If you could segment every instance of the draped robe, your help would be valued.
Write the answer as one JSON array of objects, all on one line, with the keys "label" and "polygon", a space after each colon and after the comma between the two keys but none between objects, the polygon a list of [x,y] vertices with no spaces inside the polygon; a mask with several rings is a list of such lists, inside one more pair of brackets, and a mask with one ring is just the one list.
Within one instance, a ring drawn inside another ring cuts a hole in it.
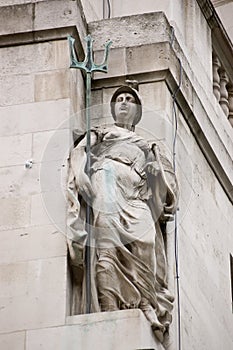
[{"label": "draped robe", "polygon": [[[168,290],[167,279],[167,266],[164,240],[161,227],[165,227],[166,220],[172,217],[176,209],[178,192],[176,179],[171,166],[167,159],[160,153],[155,144],[151,146],[141,137],[134,132],[115,126],[110,127],[99,127],[92,130],[96,137],[96,141],[91,147],[91,182],[94,193],[94,197],[92,201],[91,254],[92,271],[91,276],[92,312],[111,311],[122,309],[141,308],[143,299],[149,303],[161,323],[170,323],[173,298]],[[73,313],[84,313],[86,292],[85,287],[85,265],[84,260],[86,239],[87,235],[85,224],[85,203],[80,193],[76,175],[79,166],[75,154],[79,147],[79,143],[73,150],[70,157],[68,184],[68,240],[70,260],[73,276]]]}]

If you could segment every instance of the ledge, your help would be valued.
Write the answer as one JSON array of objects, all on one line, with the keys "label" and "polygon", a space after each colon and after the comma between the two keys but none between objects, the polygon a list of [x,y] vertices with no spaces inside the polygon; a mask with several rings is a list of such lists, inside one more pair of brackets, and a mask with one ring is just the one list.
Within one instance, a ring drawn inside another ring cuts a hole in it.
[{"label": "ledge", "polygon": [[141,310],[136,309],[134,310],[124,310],[112,312],[108,312],[80,315],[67,317],[66,325],[57,327],[46,328],[27,332],[27,343],[26,350],[33,350],[37,349],[44,350],[67,350],[84,349],[107,350],[111,349],[118,350],[164,350],[164,348],[154,335],[149,324]]}]

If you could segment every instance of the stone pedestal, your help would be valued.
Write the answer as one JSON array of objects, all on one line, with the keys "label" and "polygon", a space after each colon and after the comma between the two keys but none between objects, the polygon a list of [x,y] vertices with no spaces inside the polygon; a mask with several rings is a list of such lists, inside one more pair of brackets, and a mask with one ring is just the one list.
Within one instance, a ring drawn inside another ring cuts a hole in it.
[{"label": "stone pedestal", "polygon": [[29,331],[27,333],[26,350],[72,350],[83,349],[87,350],[91,349],[100,350],[164,350],[163,346],[157,341],[151,329],[150,325],[141,310],[137,309],[133,310],[129,310],[82,315],[67,317],[66,321],[66,325],[62,326]]}]

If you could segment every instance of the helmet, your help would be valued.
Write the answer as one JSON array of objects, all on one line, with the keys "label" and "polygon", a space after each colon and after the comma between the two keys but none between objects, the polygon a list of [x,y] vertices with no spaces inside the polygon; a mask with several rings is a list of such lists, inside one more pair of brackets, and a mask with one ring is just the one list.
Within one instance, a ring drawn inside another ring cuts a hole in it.
[{"label": "helmet", "polygon": [[119,87],[114,93],[111,99],[110,103],[112,116],[113,116],[114,120],[116,119],[115,110],[115,104],[117,96],[122,93],[128,93],[132,95],[134,97],[138,108],[138,112],[134,122],[134,125],[138,124],[139,120],[140,121],[142,114],[142,105],[141,98],[137,90],[127,85],[122,85],[124,86]]}]

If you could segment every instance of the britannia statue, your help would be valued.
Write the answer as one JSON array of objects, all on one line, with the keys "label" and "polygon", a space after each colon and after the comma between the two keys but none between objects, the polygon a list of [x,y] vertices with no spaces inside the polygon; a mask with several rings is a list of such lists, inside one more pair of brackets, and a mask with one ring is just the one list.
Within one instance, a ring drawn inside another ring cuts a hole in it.
[{"label": "britannia statue", "polygon": [[[173,216],[176,210],[178,197],[178,188],[176,178],[172,167],[166,156],[162,154],[156,142],[149,143],[135,132],[135,127],[142,118],[142,103],[138,91],[130,86],[126,85],[118,88],[113,95],[110,102],[113,122],[112,126],[101,126],[90,128],[90,157],[88,175],[87,168],[86,134],[79,138],[70,154],[69,163],[68,192],[68,236],[70,264],[72,268],[74,313],[85,313],[85,308],[87,293],[85,252],[87,245],[88,230],[90,227],[91,237],[88,242],[91,247],[90,263],[91,267],[90,281],[91,299],[91,312],[113,311],[140,308],[149,321],[156,336],[162,342],[171,321],[171,313],[174,299],[168,290],[166,254],[165,249],[166,224]],[[86,220],[88,206],[90,218]]]}]

